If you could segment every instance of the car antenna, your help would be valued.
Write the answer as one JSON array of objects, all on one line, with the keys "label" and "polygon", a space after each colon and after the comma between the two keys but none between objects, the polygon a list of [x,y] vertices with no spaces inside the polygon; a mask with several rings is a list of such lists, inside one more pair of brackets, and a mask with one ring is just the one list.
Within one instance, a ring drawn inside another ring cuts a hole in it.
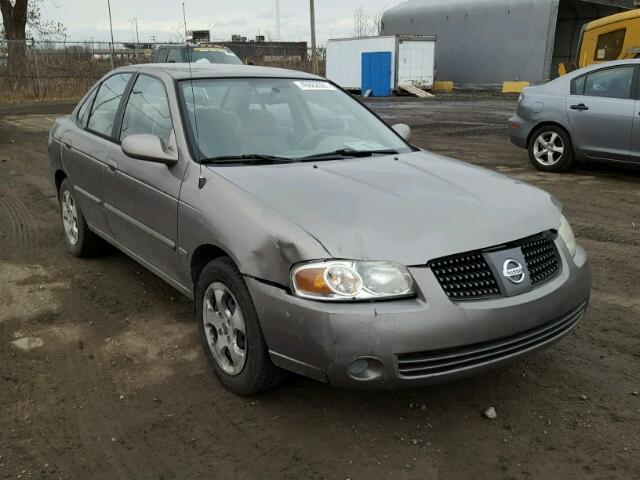
[{"label": "car antenna", "polygon": [[192,99],[194,112],[194,124],[196,140],[196,150],[197,160],[199,167],[198,188],[202,189],[206,183],[206,180],[203,175],[202,170],[202,165],[200,157],[199,135],[197,119],[197,108],[195,98],[194,87],[193,83],[192,62],[191,50],[187,41],[187,27],[185,6],[185,2],[182,2],[183,18],[185,33],[185,43],[187,43],[187,47],[186,49],[189,68],[189,77]]}]

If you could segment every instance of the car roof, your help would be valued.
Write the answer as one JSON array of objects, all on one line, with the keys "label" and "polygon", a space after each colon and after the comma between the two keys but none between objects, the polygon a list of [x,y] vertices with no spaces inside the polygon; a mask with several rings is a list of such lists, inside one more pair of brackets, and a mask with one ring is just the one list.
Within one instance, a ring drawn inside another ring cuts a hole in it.
[{"label": "car roof", "polygon": [[602,62],[595,63],[574,71],[570,73],[570,78],[577,77],[591,71],[609,67],[617,66],[630,65],[640,65],[640,59],[624,59],[622,60],[616,60],[612,61]]},{"label": "car roof", "polygon": [[222,64],[156,63],[158,64],[144,64],[121,67],[117,68],[112,72],[128,72],[132,71],[154,73],[163,73],[177,80],[181,80],[193,78],[230,78],[234,77],[273,78],[286,78],[315,79],[324,80],[323,78],[304,72],[292,70],[276,68],[244,65]]}]

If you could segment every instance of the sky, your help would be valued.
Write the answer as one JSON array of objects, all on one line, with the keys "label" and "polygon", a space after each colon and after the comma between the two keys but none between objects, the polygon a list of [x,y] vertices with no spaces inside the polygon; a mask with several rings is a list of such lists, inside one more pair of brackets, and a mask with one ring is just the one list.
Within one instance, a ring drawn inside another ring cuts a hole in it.
[{"label": "sky", "polygon": [[[275,0],[184,0],[188,29],[212,29],[214,40],[227,40],[235,33],[251,38],[259,34],[276,40]],[[150,41],[154,35],[158,41],[177,40],[177,31],[182,31],[182,0],[111,0],[115,41],[131,41],[133,36],[132,19],[137,18],[140,41]],[[86,41],[109,41],[109,25],[107,0],[44,0],[43,18],[62,22],[67,28],[67,40]],[[400,4],[401,0],[315,0],[317,37],[319,44],[323,44],[330,38],[347,37],[353,35],[353,11],[361,5],[369,12],[373,13]],[[309,41],[310,35],[309,4],[308,0],[280,0],[281,24],[281,40]]]}]

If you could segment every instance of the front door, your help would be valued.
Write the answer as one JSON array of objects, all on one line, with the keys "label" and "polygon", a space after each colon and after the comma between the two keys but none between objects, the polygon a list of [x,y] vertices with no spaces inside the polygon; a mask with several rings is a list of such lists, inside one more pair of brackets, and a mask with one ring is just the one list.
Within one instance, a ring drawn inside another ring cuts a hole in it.
[{"label": "front door", "polygon": [[[112,166],[105,177],[105,188],[107,192],[106,207],[110,225],[116,240],[123,248],[169,282],[177,277],[177,212],[179,195],[186,163],[183,159],[171,167],[161,164],[131,158],[124,154],[120,145],[114,143],[107,149],[106,160]],[[139,75],[134,84],[130,95],[125,105],[119,139],[121,141],[129,135],[150,134],[158,136],[171,148],[175,148],[175,137],[170,109],[164,84],[161,80],[147,75]]]},{"label": "front door", "polygon": [[629,161],[632,141],[632,128],[635,110],[635,88],[636,66],[627,65],[593,71],[573,80],[572,94],[566,99],[566,109],[573,133],[572,138],[576,150],[587,158],[620,161]]}]

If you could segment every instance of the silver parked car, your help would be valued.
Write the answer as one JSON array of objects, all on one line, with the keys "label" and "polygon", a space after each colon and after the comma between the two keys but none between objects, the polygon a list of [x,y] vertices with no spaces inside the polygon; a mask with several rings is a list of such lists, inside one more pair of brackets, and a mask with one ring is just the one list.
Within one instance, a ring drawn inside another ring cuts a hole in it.
[{"label": "silver parked car", "polygon": [[356,100],[326,80],[299,72],[243,66],[192,66],[179,64],[123,67],[108,74],[92,88],[71,115],[57,120],[50,134],[49,159],[59,198],[67,247],[76,256],[95,255],[105,239],[194,300],[205,353],[219,379],[231,391],[246,395],[277,385],[286,370],[344,387],[391,388],[430,384],[471,374],[542,349],[566,335],[581,318],[589,300],[591,277],[586,253],[577,243],[556,199],[547,193],[491,171],[420,150],[407,142],[411,130],[404,124],[390,128]]},{"label": "silver parked car", "polygon": [[537,168],[544,171],[566,171],[576,159],[637,165],[640,160],[640,125],[638,121],[638,80],[640,60],[624,60],[596,64],[570,73],[543,85],[525,88],[518,102],[517,115],[509,120],[510,140],[516,145],[528,149],[531,163]]}]

